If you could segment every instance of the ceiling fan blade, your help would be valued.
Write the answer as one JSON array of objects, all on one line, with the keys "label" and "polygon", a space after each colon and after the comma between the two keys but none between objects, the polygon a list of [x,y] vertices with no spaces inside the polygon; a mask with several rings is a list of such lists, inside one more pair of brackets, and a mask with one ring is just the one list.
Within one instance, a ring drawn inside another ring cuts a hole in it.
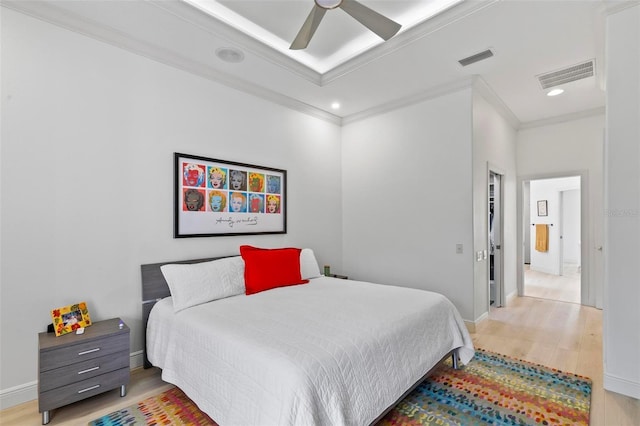
[{"label": "ceiling fan blade", "polygon": [[401,25],[390,19],[354,0],[343,0],[339,6],[342,9],[363,25],[383,39],[387,40],[394,36],[400,29]]},{"label": "ceiling fan blade", "polygon": [[327,10],[314,4],[314,6],[290,47],[291,50],[298,50],[306,48],[319,25],[326,11]]}]

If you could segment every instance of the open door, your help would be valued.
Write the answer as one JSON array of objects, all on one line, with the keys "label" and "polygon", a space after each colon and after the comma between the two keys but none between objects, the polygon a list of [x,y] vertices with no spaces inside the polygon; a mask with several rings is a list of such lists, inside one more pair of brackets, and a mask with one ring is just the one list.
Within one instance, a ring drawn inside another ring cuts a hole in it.
[{"label": "open door", "polygon": [[500,307],[504,306],[503,275],[502,241],[503,225],[503,217],[501,197],[502,191],[502,176],[494,171],[489,171],[489,198],[488,202],[489,222],[489,250],[489,307]]}]

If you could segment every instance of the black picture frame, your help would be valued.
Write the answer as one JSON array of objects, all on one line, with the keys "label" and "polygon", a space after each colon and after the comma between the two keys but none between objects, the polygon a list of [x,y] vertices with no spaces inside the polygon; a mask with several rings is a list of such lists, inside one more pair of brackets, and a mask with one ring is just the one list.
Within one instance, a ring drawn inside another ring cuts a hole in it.
[{"label": "black picture frame", "polygon": [[548,216],[547,205],[547,200],[540,200],[538,201],[537,202],[537,212],[538,216]]},{"label": "black picture frame", "polygon": [[286,213],[287,197],[287,174],[286,170],[238,162],[223,160],[175,152],[174,157],[174,238],[203,237],[286,233],[287,227]]}]

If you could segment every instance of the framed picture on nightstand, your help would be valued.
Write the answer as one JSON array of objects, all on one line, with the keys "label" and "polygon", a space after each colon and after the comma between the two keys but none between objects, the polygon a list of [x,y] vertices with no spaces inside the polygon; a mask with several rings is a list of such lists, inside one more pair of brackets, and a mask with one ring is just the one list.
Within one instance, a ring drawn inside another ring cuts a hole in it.
[{"label": "framed picture on nightstand", "polygon": [[88,309],[85,302],[81,302],[76,304],[66,306],[54,309],[50,312],[53,320],[53,326],[56,336],[67,334],[78,329],[90,326],[91,322]]}]

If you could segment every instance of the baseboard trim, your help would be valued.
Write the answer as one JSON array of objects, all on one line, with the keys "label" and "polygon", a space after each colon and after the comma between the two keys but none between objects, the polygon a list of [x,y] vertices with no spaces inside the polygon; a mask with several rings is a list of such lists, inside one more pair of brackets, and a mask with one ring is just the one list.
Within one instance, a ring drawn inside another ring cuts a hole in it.
[{"label": "baseboard trim", "polygon": [[[38,380],[31,382],[5,389],[0,390],[0,411],[23,403],[38,399]],[[133,369],[143,367],[143,351],[141,350],[130,354],[130,368]]]},{"label": "baseboard trim", "polygon": [[640,383],[636,382],[629,381],[629,380],[607,374],[604,374],[603,381],[604,389],[640,400]]},{"label": "baseboard trim", "polygon": [[476,329],[476,327],[475,322],[466,320],[464,320],[464,323],[469,333],[475,333]]},{"label": "baseboard trim", "polygon": [[478,318],[474,321],[463,320],[470,334],[471,333],[475,333],[477,325],[479,324],[488,318],[488,312],[485,312]]},{"label": "baseboard trim", "polygon": [[38,398],[37,388],[37,381],[30,382],[7,389],[0,390],[0,411]]},{"label": "baseboard trim", "polygon": [[137,351],[130,354],[130,368],[133,369],[142,367],[143,365],[144,358],[144,354],[142,350],[138,351]]}]

